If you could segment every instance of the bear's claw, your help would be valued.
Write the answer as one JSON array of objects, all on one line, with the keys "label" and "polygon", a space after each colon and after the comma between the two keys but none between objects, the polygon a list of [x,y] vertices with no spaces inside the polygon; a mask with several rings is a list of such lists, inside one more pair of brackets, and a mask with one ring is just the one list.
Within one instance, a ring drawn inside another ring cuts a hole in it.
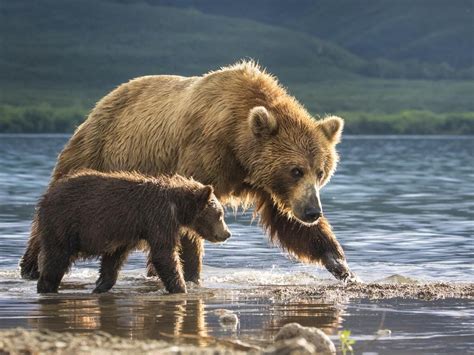
[{"label": "bear's claw", "polygon": [[323,259],[324,265],[329,272],[337,279],[342,281],[345,283],[357,283],[362,282],[355,273],[351,271],[345,259],[336,258],[332,255],[328,255]]}]

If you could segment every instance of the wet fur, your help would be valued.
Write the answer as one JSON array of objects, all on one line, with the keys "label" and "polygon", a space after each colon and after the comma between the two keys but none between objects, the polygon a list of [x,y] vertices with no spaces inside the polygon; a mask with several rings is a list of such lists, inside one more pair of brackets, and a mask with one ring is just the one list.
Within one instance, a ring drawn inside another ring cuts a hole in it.
[{"label": "wet fur", "polygon": [[[338,277],[329,259],[346,263],[343,252],[324,216],[317,225],[306,226],[292,216],[291,208],[305,203],[305,184],[313,183],[317,169],[324,169],[324,179],[318,182],[321,187],[329,181],[338,161],[335,145],[339,142],[343,120],[332,117],[315,121],[298,102],[286,92],[276,79],[252,62],[244,62],[198,77],[187,77],[162,75],[140,77],[120,86],[99,101],[87,119],[76,131],[60,155],[52,177],[52,182],[71,172],[83,168],[89,168],[107,172],[119,170],[136,171],[153,176],[177,173],[213,186],[219,200],[233,204],[254,204],[261,215],[261,221],[271,239],[295,257],[305,262],[322,263]],[[185,266],[185,280],[198,281],[203,247],[186,234],[181,235],[185,240],[181,256]],[[27,250],[21,262],[22,277],[34,279],[37,275],[35,260],[37,256],[37,221],[35,217]],[[286,174],[296,162],[301,164],[309,171],[298,187]],[[149,273],[153,275],[153,267],[149,263]],[[266,118],[264,108],[270,113]]]},{"label": "wet fur", "polygon": [[186,292],[179,252],[181,245],[179,234],[180,229],[193,227],[200,221],[211,223],[207,217],[212,190],[195,181],[185,179],[179,176],[153,178],[134,173],[117,173],[107,174],[91,171],[84,171],[64,178],[51,185],[40,201],[37,210],[36,241],[40,244],[38,293],[57,292],[61,279],[74,261],[80,258],[101,257],[100,276],[96,283],[95,293],[106,292],[115,284],[119,271],[130,251],[145,246],[150,252],[150,259],[169,293]]}]

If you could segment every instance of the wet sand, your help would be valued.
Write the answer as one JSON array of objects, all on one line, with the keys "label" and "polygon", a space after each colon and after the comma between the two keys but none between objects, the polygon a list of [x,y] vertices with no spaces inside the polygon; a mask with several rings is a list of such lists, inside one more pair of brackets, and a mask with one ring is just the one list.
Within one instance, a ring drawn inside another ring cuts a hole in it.
[{"label": "wet sand", "polygon": [[455,298],[474,299],[474,284],[468,283],[446,283],[442,282],[430,283],[422,283],[415,282],[411,283],[357,283],[345,285],[341,284],[337,284],[323,285],[315,287],[278,287],[271,291],[274,296],[283,299],[313,297],[340,302],[345,300],[361,298],[376,299],[402,298],[407,299],[433,300],[451,298]]},{"label": "wet sand", "polygon": [[[174,354],[178,353],[183,354],[246,354],[248,350],[238,350],[229,346],[210,346],[178,345],[164,341],[148,340],[134,340],[113,336],[107,333],[100,332],[90,335],[67,333],[61,333],[49,331],[35,331],[18,328],[12,330],[0,331],[0,354],[34,354],[38,353],[47,354],[103,354],[107,353],[122,354]],[[235,347],[238,347],[237,342]]]}]

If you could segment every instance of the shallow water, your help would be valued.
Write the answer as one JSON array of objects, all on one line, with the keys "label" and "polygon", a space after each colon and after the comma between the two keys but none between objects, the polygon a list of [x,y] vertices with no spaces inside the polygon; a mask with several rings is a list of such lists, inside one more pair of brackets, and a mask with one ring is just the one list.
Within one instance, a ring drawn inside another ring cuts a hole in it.
[{"label": "shallow water", "polygon": [[[449,300],[429,302],[412,300],[351,301],[346,304],[325,304],[318,300],[298,300],[282,303],[240,291],[251,287],[283,285],[313,285],[334,281],[326,271],[290,260],[276,248],[270,246],[256,222],[251,222],[251,211],[237,214],[229,213],[226,218],[234,235],[225,245],[207,244],[206,250],[203,288],[193,289],[186,298],[163,295],[155,281],[144,277],[144,258],[140,252],[132,255],[112,293],[98,298],[89,294],[96,275],[96,262],[81,263],[65,278],[62,294],[52,297],[38,297],[35,293],[35,283],[20,280],[17,268],[18,261],[23,252],[35,203],[47,184],[57,155],[69,137],[60,135],[0,135],[0,327],[24,326],[77,331],[105,330],[114,334],[135,338],[160,338],[160,332],[175,334],[194,334],[235,337],[257,344],[267,343],[281,325],[291,321],[320,327],[335,337],[338,329],[351,329],[360,346],[368,344],[365,350],[395,353],[410,349],[414,352],[464,353],[474,344],[467,333],[472,327],[472,302],[465,300]],[[331,182],[321,193],[325,212],[345,250],[351,268],[365,281],[381,280],[397,274],[406,280],[474,282],[472,261],[474,252],[473,234],[474,196],[474,137],[346,137],[340,147],[341,163]],[[216,308],[234,309],[242,320],[236,331],[222,329],[212,311]],[[384,313],[385,327],[392,330],[392,337],[371,342]]]},{"label": "shallow water", "polygon": [[[64,293],[55,296],[23,297],[13,303],[9,300],[0,299],[0,315],[3,328],[17,327],[86,333],[99,330],[131,339],[158,339],[205,345],[209,344],[209,337],[221,339],[237,339],[253,345],[265,347],[285,323],[297,322],[305,326],[319,327],[339,346],[337,332],[342,329],[351,329],[357,353],[367,352],[385,354],[457,354],[466,354],[474,348],[473,325],[473,301],[452,299],[431,301],[393,299],[377,300],[360,299],[337,304],[316,299],[300,299],[282,302],[271,299],[261,299],[257,290],[245,291],[194,290],[186,296],[158,295],[154,292],[147,293],[145,289],[154,287],[149,281],[147,287],[141,282],[141,293],[129,293],[127,289],[120,287],[112,293],[96,296],[73,291],[72,285],[66,285]],[[240,318],[237,326],[221,326],[216,311],[223,308],[232,311]],[[377,336],[378,329],[390,329],[391,335]]]}]

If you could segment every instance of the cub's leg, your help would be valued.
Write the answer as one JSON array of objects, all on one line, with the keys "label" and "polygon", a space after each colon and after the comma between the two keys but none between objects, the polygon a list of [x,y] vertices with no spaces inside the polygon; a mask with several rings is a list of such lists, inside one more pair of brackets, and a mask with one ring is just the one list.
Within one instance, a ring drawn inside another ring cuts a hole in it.
[{"label": "cub's leg", "polygon": [[[203,239],[196,235],[194,235],[188,232],[183,232],[180,237],[181,241],[180,258],[182,262],[185,281],[190,281],[200,285],[200,275],[202,268],[202,259],[204,252],[204,243]],[[147,261],[147,277],[158,276],[151,258],[151,253],[149,253]]]},{"label": "cub's leg", "polygon": [[101,293],[109,291],[115,284],[118,276],[119,271],[126,259],[128,255],[128,250],[125,248],[121,248],[111,254],[103,254],[101,261],[100,274],[99,278],[96,282],[96,286],[92,293]]},{"label": "cub's leg", "polygon": [[158,273],[157,273],[153,264],[152,256],[150,251],[148,251],[147,262],[147,277],[151,277],[158,276]]},{"label": "cub's leg", "polygon": [[173,293],[186,293],[186,287],[183,275],[182,274],[181,266],[179,256],[176,245],[170,245],[166,246],[160,245],[150,245],[150,256],[154,267],[168,292]]},{"label": "cub's leg", "polygon": [[66,247],[59,245],[54,246],[45,244],[42,243],[38,261],[39,259],[39,266],[40,274],[37,285],[37,293],[57,293],[61,281],[64,275],[67,271],[71,263],[71,253]]},{"label": "cub's leg", "polygon": [[202,267],[202,259],[204,251],[204,243],[203,239],[188,232],[181,235],[181,245],[180,256],[182,261],[184,277],[185,281],[191,281],[195,283],[200,284],[200,275]]}]

